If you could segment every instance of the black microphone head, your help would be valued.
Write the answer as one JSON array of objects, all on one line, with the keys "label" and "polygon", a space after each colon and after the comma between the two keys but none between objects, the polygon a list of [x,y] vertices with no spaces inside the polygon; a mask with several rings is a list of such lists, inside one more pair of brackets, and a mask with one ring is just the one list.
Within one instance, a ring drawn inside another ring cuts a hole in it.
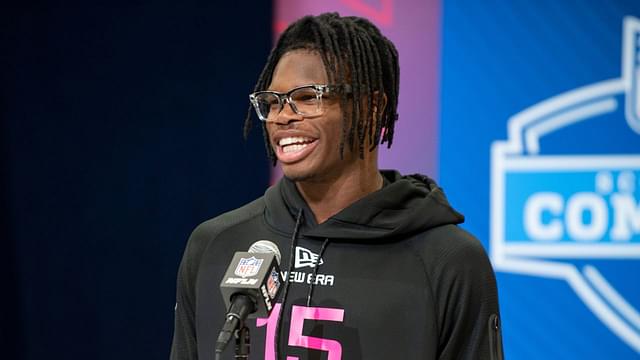
[{"label": "black microphone head", "polygon": [[260,240],[253,243],[250,247],[248,251],[250,253],[273,253],[279,266],[281,259],[281,254],[276,244],[268,240]]},{"label": "black microphone head", "polygon": [[225,322],[216,342],[216,354],[221,354],[236,330],[247,318],[268,318],[273,309],[274,304],[284,282],[279,267],[281,256],[280,252],[276,244],[267,240],[259,240],[252,244],[247,252],[236,252],[220,284],[222,295],[228,310],[225,318]]},{"label": "black microphone head", "polygon": [[279,266],[280,258],[280,252],[276,244],[267,240],[259,240],[252,244],[247,252],[236,252],[220,284],[220,288],[227,308],[230,309],[235,297],[240,294],[248,296],[256,304],[255,311],[249,312],[249,318],[262,317],[268,317],[284,282]]}]

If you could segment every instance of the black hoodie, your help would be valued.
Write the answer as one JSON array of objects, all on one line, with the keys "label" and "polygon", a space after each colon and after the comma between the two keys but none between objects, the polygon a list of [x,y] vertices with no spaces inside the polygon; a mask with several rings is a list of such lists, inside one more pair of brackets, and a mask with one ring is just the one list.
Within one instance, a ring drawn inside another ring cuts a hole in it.
[{"label": "black hoodie", "polygon": [[[314,217],[293,183],[285,178],[252,203],[203,223],[195,229],[190,238],[178,274],[175,328],[171,359],[214,359],[215,342],[226,311],[218,286],[235,251],[246,251],[254,241],[266,239],[276,243],[282,252],[282,266],[289,283],[284,296],[284,312],[279,304],[268,319],[249,320],[251,339],[251,359],[274,360],[276,332],[282,359],[381,359],[502,359],[502,352],[495,277],[483,248],[478,240],[457,226],[465,219],[449,205],[441,189],[430,179],[421,175],[403,176],[393,171],[382,171],[385,181],[383,188],[359,200],[321,224],[316,224]],[[231,344],[222,358],[234,358]],[[278,324],[279,313],[285,314]]]}]

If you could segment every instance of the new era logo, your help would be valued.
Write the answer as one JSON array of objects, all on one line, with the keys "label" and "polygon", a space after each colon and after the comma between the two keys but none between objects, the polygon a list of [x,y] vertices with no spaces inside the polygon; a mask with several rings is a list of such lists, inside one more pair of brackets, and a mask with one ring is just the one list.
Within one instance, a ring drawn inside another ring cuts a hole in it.
[{"label": "new era logo", "polygon": [[318,262],[318,255],[307,249],[299,246],[297,246],[296,248],[295,261],[295,265],[294,263],[295,268],[309,267],[314,268],[318,264],[322,265],[324,261],[320,258]]}]

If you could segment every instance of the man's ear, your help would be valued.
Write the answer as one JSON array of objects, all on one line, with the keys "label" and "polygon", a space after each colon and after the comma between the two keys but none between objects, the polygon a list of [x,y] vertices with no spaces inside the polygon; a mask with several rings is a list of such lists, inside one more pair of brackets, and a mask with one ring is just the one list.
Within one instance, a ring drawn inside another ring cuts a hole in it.
[{"label": "man's ear", "polygon": [[373,96],[373,105],[372,103],[373,108],[372,110],[374,121],[378,121],[378,120],[382,115],[383,114],[387,104],[387,98],[386,93],[382,93],[381,101],[378,100],[379,95],[379,91],[374,91]]}]

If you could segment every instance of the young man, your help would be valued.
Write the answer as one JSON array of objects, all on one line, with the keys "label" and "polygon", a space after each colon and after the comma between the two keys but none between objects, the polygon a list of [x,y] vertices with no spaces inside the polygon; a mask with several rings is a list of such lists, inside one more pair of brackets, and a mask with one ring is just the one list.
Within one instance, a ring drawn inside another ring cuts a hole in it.
[{"label": "young man", "polygon": [[[177,304],[172,359],[213,359],[216,339],[226,311],[218,286],[235,251],[245,251],[255,241],[268,238],[283,251],[282,268],[287,271],[285,289],[269,319],[249,320],[253,359],[502,359],[502,352],[495,278],[485,252],[477,239],[457,226],[464,219],[447,202],[439,186],[423,175],[402,176],[394,171],[378,171],[377,144],[385,142],[391,146],[398,96],[398,56],[394,45],[366,19],[325,14],[315,17],[304,17],[287,28],[273,50],[250,98],[263,127],[269,158],[280,163],[285,177],[254,202],[199,225],[190,237],[178,275]],[[252,125],[248,117],[245,130]]]}]

